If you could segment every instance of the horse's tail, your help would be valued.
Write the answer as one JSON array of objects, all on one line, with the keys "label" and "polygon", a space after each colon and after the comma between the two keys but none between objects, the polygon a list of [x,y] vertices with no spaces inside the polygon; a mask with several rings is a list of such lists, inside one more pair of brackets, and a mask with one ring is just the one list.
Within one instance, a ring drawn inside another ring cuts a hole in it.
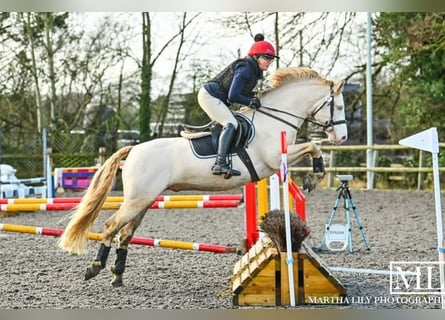
[{"label": "horse's tail", "polygon": [[58,241],[58,245],[61,249],[72,253],[81,254],[85,252],[89,230],[99,215],[102,207],[110,191],[118,169],[120,165],[120,161],[127,156],[132,148],[132,146],[128,146],[120,149],[110,156],[94,175],[89,187],[88,188],[80,203],[72,214],[69,223]]}]

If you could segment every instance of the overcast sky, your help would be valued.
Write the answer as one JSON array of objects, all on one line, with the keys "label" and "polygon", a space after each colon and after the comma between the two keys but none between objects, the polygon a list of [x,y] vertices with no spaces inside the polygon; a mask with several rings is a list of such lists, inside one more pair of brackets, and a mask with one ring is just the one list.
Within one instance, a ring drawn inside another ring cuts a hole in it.
[{"label": "overcast sky", "polygon": [[[215,75],[223,67],[235,58],[239,49],[242,56],[246,54],[253,42],[250,34],[234,30],[225,30],[220,22],[222,17],[235,14],[233,12],[204,12],[199,19],[198,25],[190,30],[189,36],[199,34],[199,40],[205,43],[192,53],[193,59],[198,61],[213,60],[215,67]],[[152,34],[153,44],[152,49],[154,54],[158,53],[160,48],[171,36],[177,32],[182,12],[157,12],[152,14],[153,29]],[[140,29],[142,20],[140,12],[131,13],[125,12],[88,12],[84,21],[87,29],[94,29],[100,18],[106,15],[114,15],[118,20],[126,19],[128,24],[133,25],[136,35],[135,39],[131,44],[133,50],[138,57],[142,56]],[[323,75],[334,79],[341,79],[345,77],[351,72],[351,68],[359,63],[365,61],[366,52],[353,52],[354,48],[349,49],[345,46],[343,53],[347,58],[337,62],[333,71],[328,75],[323,72],[332,64],[329,60],[321,61],[313,67]],[[168,80],[171,74],[173,58],[176,52],[177,46],[173,46],[155,64],[155,71],[158,76],[164,77],[165,81],[157,81],[153,83],[154,92],[164,92],[168,87]],[[271,37],[273,33],[273,19],[252,26],[254,33],[260,32]],[[363,33],[366,27],[366,13],[359,13],[359,17],[362,21]],[[190,61],[188,65],[182,64],[183,70],[194,68]],[[130,61],[127,66],[128,70],[137,66]],[[283,50],[279,53],[284,56],[287,52]],[[273,43],[273,39],[267,39]],[[190,17],[194,14],[190,12]],[[270,71],[275,70],[271,67]]]}]

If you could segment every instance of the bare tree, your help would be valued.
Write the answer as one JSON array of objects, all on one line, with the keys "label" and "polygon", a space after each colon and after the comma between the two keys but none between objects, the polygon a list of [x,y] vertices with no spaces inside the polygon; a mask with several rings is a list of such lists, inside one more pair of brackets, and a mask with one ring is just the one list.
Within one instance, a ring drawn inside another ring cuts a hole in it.
[{"label": "bare tree", "polygon": [[[355,12],[333,13],[328,12],[310,13],[302,12],[290,13],[267,12],[265,13],[242,13],[232,15],[223,20],[224,25],[230,28],[235,28],[238,30],[244,30],[253,36],[256,33],[260,32],[265,33],[266,39],[274,43],[279,56],[281,57],[275,67],[300,66],[317,67],[324,74],[329,74],[334,68],[337,61],[341,58],[347,57],[348,53],[345,46],[349,43],[351,38],[356,30],[354,28],[354,19],[357,17]],[[270,27],[264,29],[265,25]]]},{"label": "bare tree", "polygon": [[173,45],[175,40],[179,39],[168,88],[167,94],[161,106],[161,120],[160,133],[162,136],[163,125],[167,114],[171,96],[175,83],[179,63],[182,58],[181,53],[185,39],[185,31],[200,14],[199,12],[187,20],[187,13],[183,13],[182,20],[178,31],[169,38],[154,56],[151,50],[152,39],[151,41],[151,22],[149,13],[143,12],[143,48],[142,71],[141,96],[140,119],[141,140],[144,141],[151,139],[151,134],[149,125],[151,121],[151,82],[153,74],[153,68],[155,64],[165,51],[168,48]]},{"label": "bare tree", "polygon": [[37,128],[38,132],[41,132],[42,126],[41,110],[42,108],[42,99],[40,91],[40,87],[38,71],[36,53],[36,46],[34,38],[33,29],[33,18],[31,13],[26,13],[23,20],[30,51],[31,66],[30,70],[34,80],[34,93],[36,108]]},{"label": "bare tree", "polygon": [[142,12],[142,38],[143,46],[141,72],[141,98],[139,112],[139,119],[140,137],[141,141],[146,141],[150,139],[151,133],[150,123],[151,117],[151,80],[152,76],[151,49],[151,21],[149,12]]},{"label": "bare tree", "polygon": [[182,19],[181,26],[180,24],[178,35],[179,37],[179,41],[176,53],[173,67],[172,71],[168,90],[162,105],[161,123],[159,133],[160,137],[163,135],[163,131],[164,125],[169,109],[170,99],[174,88],[175,82],[177,75],[179,62],[181,61],[182,49],[185,42],[185,33],[187,26],[191,24],[199,15],[199,13],[194,15],[191,19],[187,20],[187,13],[184,13]]},{"label": "bare tree", "polygon": [[[58,134],[69,133],[71,129],[81,127],[86,107],[93,97],[105,103],[116,102],[120,109],[122,99],[120,88],[129,87],[124,83],[134,78],[134,73],[124,74],[125,66],[130,56],[129,43],[134,35],[129,24],[125,20],[113,19],[117,16],[106,16],[98,19],[95,28],[85,28],[85,14],[49,13],[24,13],[1,14],[1,25],[2,53],[0,57],[1,67],[0,71],[1,87],[0,107],[2,111],[0,117],[2,129],[7,125],[8,131],[25,129],[40,131],[42,127],[52,126]],[[121,67],[118,76],[115,67],[119,62]],[[118,90],[116,95],[114,87],[116,82]]]}]

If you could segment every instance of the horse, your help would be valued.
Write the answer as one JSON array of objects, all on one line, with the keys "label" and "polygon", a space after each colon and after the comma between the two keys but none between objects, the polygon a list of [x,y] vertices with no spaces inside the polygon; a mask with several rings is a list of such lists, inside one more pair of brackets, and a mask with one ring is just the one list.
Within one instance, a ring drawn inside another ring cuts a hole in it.
[{"label": "horse", "polygon": [[313,161],[313,170],[311,180],[303,186],[310,192],[325,175],[321,150],[317,144],[310,142],[294,144],[299,129],[305,120],[322,127],[332,144],[341,144],[347,140],[347,129],[343,93],[344,81],[327,80],[316,71],[309,68],[284,68],[277,70],[269,76],[269,86],[261,92],[260,99],[262,106],[256,109],[246,107],[239,109],[239,113],[251,120],[251,125],[254,129],[254,137],[244,149],[254,169],[254,176],[236,154],[232,158],[233,165],[241,171],[241,176],[224,177],[210,173],[215,158],[199,158],[192,152],[189,139],[182,137],[158,138],[135,145],[122,147],[109,157],[95,174],[89,186],[77,207],[70,215],[68,223],[57,244],[60,249],[78,255],[85,254],[89,230],[99,215],[103,204],[112,187],[118,169],[122,166],[122,175],[124,199],[119,209],[104,222],[103,235],[97,255],[85,272],[85,280],[95,277],[106,265],[113,239],[118,238],[115,264],[110,269],[112,276],[111,286],[116,287],[122,286],[129,243],[135,231],[142,221],[145,214],[157,197],[167,190],[177,192],[183,190],[210,191],[223,191],[240,187],[252,181],[268,177],[279,170],[282,159],[281,154],[280,135],[283,130],[288,138],[287,159],[290,165],[309,154]]}]

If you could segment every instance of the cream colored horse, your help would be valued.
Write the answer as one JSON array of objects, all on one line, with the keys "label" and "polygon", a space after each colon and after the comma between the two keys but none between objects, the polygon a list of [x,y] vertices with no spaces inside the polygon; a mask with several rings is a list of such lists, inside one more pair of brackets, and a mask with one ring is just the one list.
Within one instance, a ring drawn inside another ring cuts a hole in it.
[{"label": "cream colored horse", "polygon": [[[219,191],[240,187],[251,181],[251,177],[247,169],[237,156],[233,157],[233,166],[241,171],[241,175],[226,179],[221,176],[210,174],[214,159],[199,159],[192,153],[188,139],[180,137],[176,138],[161,138],[142,143],[133,147],[124,147],[113,154],[96,173],[87,191],[68,224],[59,241],[59,247],[69,252],[80,254],[85,252],[88,232],[100,213],[101,207],[110,191],[119,166],[122,159],[126,158],[122,173],[124,200],[119,210],[107,219],[104,225],[103,239],[96,258],[87,269],[85,276],[86,280],[96,276],[105,266],[114,237],[119,233],[116,263],[111,268],[113,275],[112,286],[121,286],[126,261],[128,244],[136,229],[141,222],[147,210],[158,196],[167,189],[175,191],[186,190]],[[306,119],[323,127],[332,143],[339,144],[347,141],[347,130],[342,92],[344,83],[324,79],[316,72],[310,69],[291,68],[279,70],[270,77],[270,89],[264,92],[261,98],[262,107],[257,111],[250,109],[242,111],[244,115],[253,120],[256,135],[247,150],[259,178],[268,177],[279,170],[281,161],[280,144],[280,132],[285,129],[289,143],[293,141],[299,128]],[[311,155],[318,170],[315,170],[317,178],[323,178],[322,155],[318,146],[312,143],[288,145],[288,163],[292,164],[307,154]],[[314,186],[303,186],[310,189]]]}]

